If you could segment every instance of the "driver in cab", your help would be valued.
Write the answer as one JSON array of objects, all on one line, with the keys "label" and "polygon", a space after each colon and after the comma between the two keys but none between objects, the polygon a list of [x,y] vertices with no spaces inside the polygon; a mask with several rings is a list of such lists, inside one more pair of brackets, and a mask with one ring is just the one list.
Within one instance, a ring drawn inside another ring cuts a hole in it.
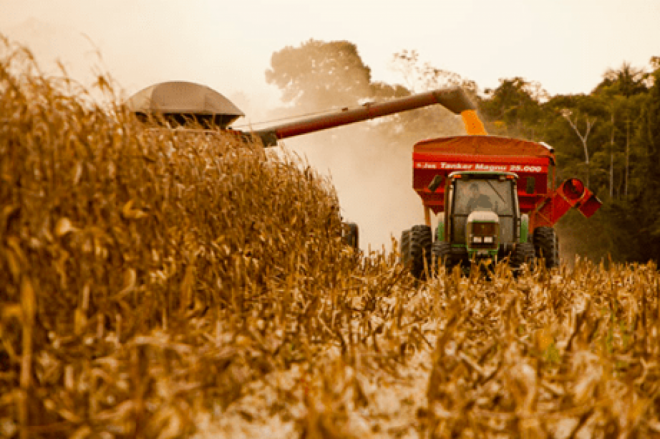
[{"label": "driver in cab", "polygon": [[492,204],[489,197],[486,195],[481,193],[478,183],[472,183],[469,187],[469,200],[467,206],[467,211],[470,212],[479,209],[492,209]]}]

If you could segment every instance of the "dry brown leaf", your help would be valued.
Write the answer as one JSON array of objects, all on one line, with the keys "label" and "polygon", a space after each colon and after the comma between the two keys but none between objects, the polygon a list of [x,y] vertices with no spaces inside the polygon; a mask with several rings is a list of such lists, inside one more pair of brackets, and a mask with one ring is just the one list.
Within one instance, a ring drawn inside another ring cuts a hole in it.
[{"label": "dry brown leaf", "polygon": [[56,223],[54,231],[56,237],[60,238],[72,232],[76,231],[78,230],[74,227],[69,219],[65,217],[61,217]]},{"label": "dry brown leaf", "polygon": [[134,209],[133,206],[135,200],[131,199],[123,206],[122,211],[122,216],[126,219],[141,219],[149,215],[143,211],[139,209]]}]

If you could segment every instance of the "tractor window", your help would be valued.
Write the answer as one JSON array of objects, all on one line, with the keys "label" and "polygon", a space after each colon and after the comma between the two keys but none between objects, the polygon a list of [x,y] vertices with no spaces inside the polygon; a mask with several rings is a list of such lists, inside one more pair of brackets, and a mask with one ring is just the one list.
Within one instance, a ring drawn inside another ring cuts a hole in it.
[{"label": "tractor window", "polygon": [[514,238],[514,207],[512,184],[510,180],[500,181],[496,179],[464,179],[456,180],[454,195],[452,242],[465,242],[465,228],[468,215],[472,212],[478,210],[489,210],[497,213],[500,218],[500,230],[502,242],[512,242]]},{"label": "tractor window", "polygon": [[461,215],[469,215],[472,211],[479,210],[490,210],[500,215],[513,215],[514,206],[512,200],[511,180],[500,181],[495,179],[483,179],[481,180],[457,180],[456,184],[454,213]]}]

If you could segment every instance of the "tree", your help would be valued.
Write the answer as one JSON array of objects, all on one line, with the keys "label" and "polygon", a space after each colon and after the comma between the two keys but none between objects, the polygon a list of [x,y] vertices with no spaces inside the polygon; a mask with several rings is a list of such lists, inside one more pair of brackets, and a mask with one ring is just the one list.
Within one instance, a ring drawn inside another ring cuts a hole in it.
[{"label": "tree", "polygon": [[480,108],[486,119],[490,121],[489,129],[504,135],[526,138],[532,140],[538,135],[537,125],[541,116],[540,101],[547,98],[547,94],[538,83],[529,82],[522,78],[517,77],[509,79],[500,79],[500,84],[495,90],[487,89],[486,94],[488,98],[480,102]]},{"label": "tree", "polygon": [[654,80],[653,86],[650,88],[641,113],[640,122],[635,138],[642,146],[646,152],[646,160],[642,161],[641,170],[645,177],[640,196],[636,200],[635,205],[639,206],[639,214],[637,226],[641,234],[645,235],[644,257],[658,259],[660,250],[660,69],[658,65],[652,75]]},{"label": "tree", "polygon": [[590,185],[590,160],[588,146],[588,139],[592,128],[596,121],[596,117],[591,119],[587,116],[585,119],[585,126],[584,133],[581,133],[578,127],[578,115],[572,118],[573,112],[569,109],[563,109],[561,112],[562,116],[567,120],[573,130],[580,139],[584,153],[584,159],[587,171],[586,180],[587,187]]},{"label": "tree", "polygon": [[476,94],[477,90],[477,84],[473,81],[464,79],[459,74],[435,67],[427,62],[422,62],[417,51],[404,50],[394,54],[392,63],[395,70],[399,72],[403,77],[408,89],[415,92],[419,92],[436,89],[449,87],[460,86],[469,94]]},{"label": "tree", "polygon": [[[411,112],[400,113],[390,119],[388,135],[396,139],[401,143],[408,144],[424,138],[464,134],[464,126],[461,120],[447,110],[433,106]],[[417,51],[404,50],[393,55],[393,66],[402,76],[407,87],[408,93],[419,93],[433,90],[459,86],[474,98],[477,92],[477,87],[475,82],[463,78],[458,74],[432,66],[429,62],[422,62]]]},{"label": "tree", "polygon": [[363,63],[355,44],[345,41],[326,42],[310,39],[299,47],[288,46],[272,55],[270,69],[266,71],[267,83],[276,85],[282,92],[283,101],[296,107],[297,113],[356,104],[360,99],[371,97],[371,70]]},{"label": "tree", "polygon": [[[625,61],[619,69],[608,69],[603,76],[603,80],[596,88],[592,94],[601,98],[610,115],[611,127],[610,144],[611,156],[613,160],[615,145],[614,139],[617,132],[625,134],[625,158],[623,188],[623,196],[627,199],[630,186],[631,131],[635,129],[634,124],[639,120],[639,112],[642,107],[641,103],[648,91],[647,85],[649,76],[643,69],[633,67]],[[613,172],[613,163],[610,171]],[[612,186],[610,191],[613,195]]]},{"label": "tree", "polygon": [[557,225],[566,249],[570,247],[579,254],[598,260],[610,254],[614,261],[645,261],[659,258],[660,252],[660,56],[650,60],[655,72],[651,75],[626,63],[618,70],[607,70],[601,83],[590,94],[546,96],[535,95],[528,82],[521,78],[501,80],[499,88],[489,90],[480,103],[481,112],[488,117],[490,132],[545,141],[556,149],[559,181],[582,174],[589,188],[597,193],[610,193],[604,206],[594,217],[586,220],[576,212],[572,212]]},{"label": "tree", "polygon": [[630,63],[624,62],[618,70],[609,68],[603,75],[604,79],[593,92],[597,93],[604,88],[612,88],[615,93],[620,94],[627,98],[638,94],[642,94],[647,91],[646,80],[649,76],[643,69],[632,67]]}]

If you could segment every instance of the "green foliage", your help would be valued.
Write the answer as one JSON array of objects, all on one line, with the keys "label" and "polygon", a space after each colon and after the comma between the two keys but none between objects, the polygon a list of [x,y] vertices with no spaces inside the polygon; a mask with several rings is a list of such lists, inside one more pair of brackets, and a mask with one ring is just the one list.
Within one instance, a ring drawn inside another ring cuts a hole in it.
[{"label": "green foliage", "polygon": [[621,66],[619,70],[609,69],[605,72],[603,81],[597,87],[594,91],[595,94],[608,89],[614,94],[623,96],[627,98],[640,94],[647,93],[647,88],[644,80],[648,78],[649,74],[642,69],[635,68],[625,61]]},{"label": "green foliage", "polygon": [[503,79],[498,88],[486,91],[486,97],[480,101],[480,109],[490,133],[545,141],[556,149],[560,181],[572,177],[581,178],[606,203],[594,217],[587,220],[576,212],[571,212],[557,226],[564,258],[579,254],[596,260],[637,261],[657,260],[660,250],[660,63],[655,56],[651,61],[652,73],[625,63],[617,70],[611,69],[604,73],[603,81],[589,94],[549,96],[533,92],[541,87],[521,78]]},{"label": "green foliage", "polygon": [[488,98],[481,100],[480,105],[481,112],[489,122],[488,131],[496,134],[533,140],[536,136],[536,124],[541,117],[541,106],[540,101],[548,95],[538,84],[530,83],[519,77],[500,80],[500,86],[493,90],[485,90]]}]

